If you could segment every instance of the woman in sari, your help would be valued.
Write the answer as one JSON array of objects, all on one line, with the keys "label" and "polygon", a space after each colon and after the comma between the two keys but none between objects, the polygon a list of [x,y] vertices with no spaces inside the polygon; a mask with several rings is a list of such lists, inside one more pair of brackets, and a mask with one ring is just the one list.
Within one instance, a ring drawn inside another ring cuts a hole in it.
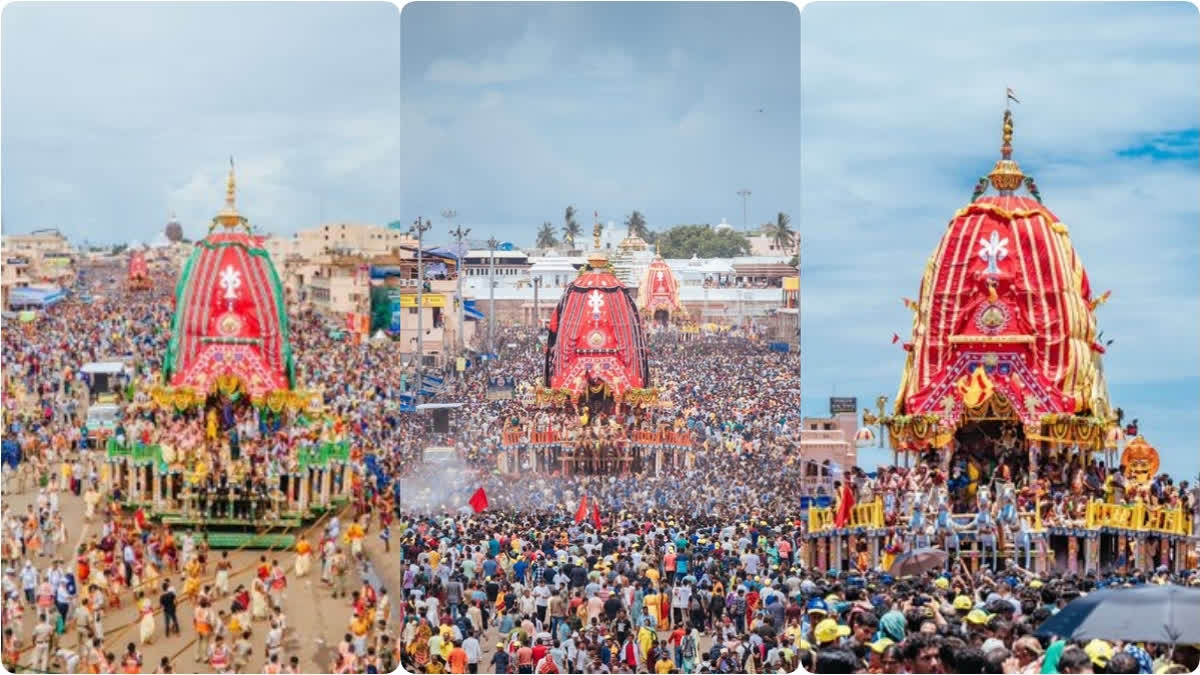
[{"label": "woman in sari", "polygon": [[430,659],[429,640],[432,635],[432,630],[426,620],[422,618],[417,626],[415,637],[408,647],[408,650],[413,664],[418,672],[423,671]]},{"label": "woman in sari", "polygon": [[186,567],[186,575],[182,592],[182,599],[194,599],[197,595],[200,589],[200,567],[199,562],[193,559]]},{"label": "woman in sari", "polygon": [[251,614],[254,620],[260,620],[267,618],[267,596],[265,583],[262,579],[256,578],[252,581],[251,592]]},{"label": "woman in sari", "polygon": [[143,592],[139,592],[138,595],[137,607],[141,617],[139,625],[139,644],[148,644],[152,641],[155,631],[154,609],[152,604],[145,596]]}]

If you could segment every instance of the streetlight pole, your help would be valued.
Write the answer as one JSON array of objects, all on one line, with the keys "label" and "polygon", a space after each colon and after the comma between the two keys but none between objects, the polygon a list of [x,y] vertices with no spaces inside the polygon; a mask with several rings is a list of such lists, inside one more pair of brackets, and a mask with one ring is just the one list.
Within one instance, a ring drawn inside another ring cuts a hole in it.
[{"label": "streetlight pole", "polygon": [[488,276],[489,280],[489,305],[488,328],[488,348],[490,354],[496,354],[494,343],[495,301],[494,295],[495,285],[494,277],[495,269],[495,252],[499,242],[494,236],[487,241],[490,253],[489,272]]},{"label": "streetlight pole", "polygon": [[534,325],[536,330],[540,333],[540,317],[539,294],[539,290],[542,279],[540,275],[533,278],[534,296]]},{"label": "streetlight pole", "polygon": [[423,234],[431,228],[429,220],[422,221],[419,216],[408,233],[416,235],[418,241],[417,254],[418,279],[417,296],[417,329],[418,333],[417,340],[417,361],[416,374],[417,386],[415,399],[419,399],[421,389],[423,385],[423,318],[423,287],[424,283],[423,262]]},{"label": "streetlight pole", "polygon": [[736,193],[742,197],[743,205],[743,231],[747,230],[748,223],[747,222],[747,199],[751,194],[751,190],[743,188]]},{"label": "streetlight pole", "polygon": [[[463,229],[460,223],[449,232],[456,240],[458,244],[456,251],[456,269],[458,302],[457,321],[457,340],[458,356],[462,356],[465,350],[464,327],[464,301],[462,289],[462,264],[463,250],[462,243],[464,239],[470,232],[470,228]],[[447,220],[452,220],[459,214],[453,209],[446,209],[442,214]]]}]

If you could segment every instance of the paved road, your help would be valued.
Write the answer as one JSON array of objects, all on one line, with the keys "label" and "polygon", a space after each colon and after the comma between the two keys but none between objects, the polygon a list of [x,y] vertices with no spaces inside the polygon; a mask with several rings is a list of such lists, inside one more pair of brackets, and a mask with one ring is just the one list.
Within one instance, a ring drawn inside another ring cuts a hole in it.
[{"label": "paved road", "polygon": [[[253,567],[261,555],[267,555],[268,560],[278,559],[289,574],[289,587],[282,602],[289,627],[281,662],[294,655],[299,657],[302,671],[312,673],[330,672],[337,644],[348,629],[351,613],[349,599],[331,599],[329,589],[319,581],[319,564],[315,564],[306,579],[297,578],[292,571],[295,554],[289,551],[237,551],[230,554],[235,569],[250,568],[231,577],[230,585],[233,589],[240,583],[249,586],[253,573]],[[161,614],[156,617],[156,636],[152,642],[138,647],[144,658],[143,672],[153,672],[163,655],[171,658],[176,672],[210,673],[214,671],[206,664],[195,661],[194,632],[191,628],[192,603],[186,602],[177,611],[183,629],[182,634],[164,638]],[[120,657],[130,640],[136,643],[139,633],[133,599],[128,592],[123,595],[121,607],[108,610],[104,616],[105,648]],[[89,529],[83,524],[83,502],[67,492],[60,493],[60,509],[69,524],[68,542],[90,536],[98,527],[98,522]],[[265,620],[254,624],[251,639],[255,650],[247,672],[260,672],[265,663],[264,640],[269,625]],[[34,489],[21,494],[6,494],[4,501],[10,510],[21,512],[37,498]],[[36,622],[35,613],[27,610],[19,634],[28,636]],[[69,630],[62,641],[67,648],[75,649],[75,635]],[[351,572],[349,588],[354,589],[362,581],[358,571]],[[42,570],[50,565],[49,557],[33,561]],[[181,574],[170,577],[178,591],[183,586]],[[217,602],[215,608],[229,610],[229,598]],[[65,551],[60,551],[72,570],[74,556],[67,556]],[[31,653],[23,654],[21,665],[28,665]],[[157,606],[157,588],[149,595]],[[7,559],[4,566],[21,564]],[[214,558],[221,556],[219,551],[214,551]]]}]

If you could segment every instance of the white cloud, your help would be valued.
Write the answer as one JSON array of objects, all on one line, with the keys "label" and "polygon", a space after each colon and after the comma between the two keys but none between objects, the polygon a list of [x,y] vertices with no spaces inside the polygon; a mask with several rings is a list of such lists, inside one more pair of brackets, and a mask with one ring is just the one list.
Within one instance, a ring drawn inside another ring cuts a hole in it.
[{"label": "white cloud", "polygon": [[552,41],[538,33],[537,29],[531,24],[523,35],[500,54],[485,57],[475,62],[453,57],[441,57],[431,64],[427,73],[427,79],[438,83],[474,86],[514,82],[538,77],[546,72],[550,62],[554,45]]}]

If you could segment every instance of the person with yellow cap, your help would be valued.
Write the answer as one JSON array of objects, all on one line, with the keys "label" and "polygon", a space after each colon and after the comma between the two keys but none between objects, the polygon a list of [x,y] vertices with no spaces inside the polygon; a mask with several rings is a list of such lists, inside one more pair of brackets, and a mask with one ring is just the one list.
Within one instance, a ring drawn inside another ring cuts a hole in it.
[{"label": "person with yellow cap", "polygon": [[826,647],[851,634],[851,629],[847,626],[838,623],[837,619],[831,618],[827,618],[817,623],[813,630],[813,635],[819,648]]}]

